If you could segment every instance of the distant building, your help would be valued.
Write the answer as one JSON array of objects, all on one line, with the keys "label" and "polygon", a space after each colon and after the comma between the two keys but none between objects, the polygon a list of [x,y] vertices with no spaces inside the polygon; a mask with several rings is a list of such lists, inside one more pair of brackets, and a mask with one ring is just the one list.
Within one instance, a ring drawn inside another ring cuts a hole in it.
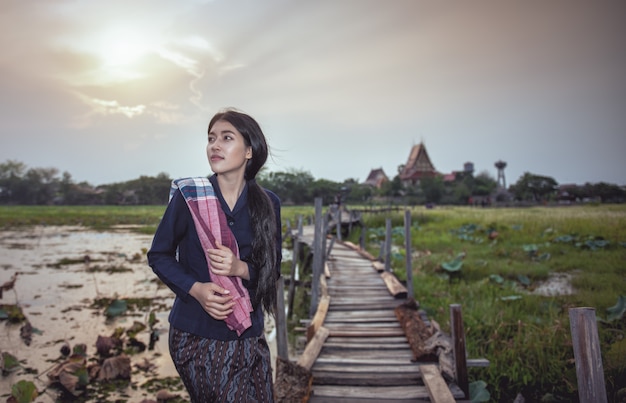
[{"label": "distant building", "polygon": [[424,144],[422,143],[413,146],[406,164],[402,166],[399,173],[399,177],[405,185],[413,185],[419,183],[422,178],[432,178],[440,175],[436,170],[429,157]]},{"label": "distant building", "polygon": [[447,174],[441,174],[441,176],[444,182],[453,182],[457,179],[456,178],[458,171],[452,171],[451,173]]},{"label": "distant building", "polygon": [[463,166],[463,171],[453,171],[448,174],[441,174],[442,178],[444,182],[454,182],[459,177],[469,176],[473,176],[474,170],[474,164],[471,162],[465,162]]},{"label": "distant building", "polygon": [[389,179],[381,167],[377,169],[372,169],[364,183],[366,185],[368,185],[378,189],[380,189],[385,182],[389,181]]}]

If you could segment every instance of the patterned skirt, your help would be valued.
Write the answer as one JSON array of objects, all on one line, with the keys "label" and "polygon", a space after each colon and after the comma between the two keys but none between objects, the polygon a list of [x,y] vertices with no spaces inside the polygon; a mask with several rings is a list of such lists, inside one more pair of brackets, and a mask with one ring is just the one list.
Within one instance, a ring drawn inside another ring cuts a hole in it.
[{"label": "patterned skirt", "polygon": [[208,339],[201,337],[170,327],[169,338],[169,344],[170,354],[193,403],[218,402],[273,402],[273,389],[271,364],[269,348],[264,337],[243,339],[231,341],[223,341]]}]

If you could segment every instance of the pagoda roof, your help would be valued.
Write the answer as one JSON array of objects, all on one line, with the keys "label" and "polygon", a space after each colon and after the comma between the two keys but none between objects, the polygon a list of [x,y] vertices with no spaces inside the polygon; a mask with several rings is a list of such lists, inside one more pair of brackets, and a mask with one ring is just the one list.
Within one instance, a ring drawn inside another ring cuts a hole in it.
[{"label": "pagoda roof", "polygon": [[400,180],[415,180],[424,177],[432,177],[438,175],[438,174],[428,155],[425,145],[421,141],[421,143],[413,146],[409,155],[407,162],[399,174]]}]

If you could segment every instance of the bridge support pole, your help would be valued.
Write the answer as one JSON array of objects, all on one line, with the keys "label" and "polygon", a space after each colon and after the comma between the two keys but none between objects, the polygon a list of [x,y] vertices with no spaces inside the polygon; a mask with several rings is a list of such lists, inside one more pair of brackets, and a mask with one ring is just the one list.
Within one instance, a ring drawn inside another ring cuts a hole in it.
[{"label": "bridge support pole", "polygon": [[313,247],[313,257],[311,297],[310,311],[309,313],[312,318],[317,309],[319,298],[319,279],[322,272],[323,272],[325,243],[324,219],[322,211],[322,198],[315,198],[315,223]]},{"label": "bridge support pole", "polygon": [[460,304],[451,304],[450,306],[451,330],[454,347],[455,368],[457,384],[464,393],[466,399],[469,399],[469,385],[467,368],[465,335]]},{"label": "bridge support pole", "polygon": [[602,403],[607,402],[607,398],[602,360],[596,320],[595,309],[587,307],[569,309],[570,324],[577,377],[579,399],[581,403]]}]

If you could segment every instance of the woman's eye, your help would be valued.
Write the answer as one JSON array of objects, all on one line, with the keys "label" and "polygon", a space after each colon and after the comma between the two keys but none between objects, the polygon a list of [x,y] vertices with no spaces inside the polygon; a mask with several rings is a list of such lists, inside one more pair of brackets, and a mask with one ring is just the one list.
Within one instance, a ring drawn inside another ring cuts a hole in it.
[{"label": "woman's eye", "polygon": [[209,138],[208,136],[208,141],[209,143],[213,143],[215,141],[215,137],[210,136]]}]

